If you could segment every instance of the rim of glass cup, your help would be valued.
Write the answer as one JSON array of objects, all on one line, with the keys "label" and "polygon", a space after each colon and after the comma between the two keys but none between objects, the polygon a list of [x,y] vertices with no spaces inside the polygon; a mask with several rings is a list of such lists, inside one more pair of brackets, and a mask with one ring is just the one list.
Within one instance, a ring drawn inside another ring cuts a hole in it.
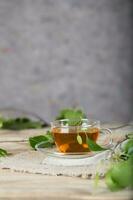
[{"label": "rim of glass cup", "polygon": [[[70,127],[82,127],[80,126],[89,127],[95,127],[100,128],[100,121],[98,120],[96,120],[84,118],[82,120],[81,118],[82,124],[80,125],[75,125],[63,124],[64,122],[68,122],[71,120],[69,119],[64,119],[56,120],[50,123],[52,128],[58,128],[63,127],[61,128],[65,127],[63,128]],[[77,120],[78,119],[74,119],[72,120],[73,122]]]}]

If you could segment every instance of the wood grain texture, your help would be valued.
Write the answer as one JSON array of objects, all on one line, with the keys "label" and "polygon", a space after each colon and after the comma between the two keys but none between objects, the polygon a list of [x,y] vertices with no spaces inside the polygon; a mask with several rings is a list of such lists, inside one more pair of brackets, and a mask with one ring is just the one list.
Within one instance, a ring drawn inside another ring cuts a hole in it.
[{"label": "wood grain texture", "polygon": [[[74,177],[56,176],[47,176],[39,174],[33,174],[13,172],[13,171],[5,169],[0,169],[0,200],[7,199],[14,199],[12,200],[25,199],[32,200],[36,199],[61,200],[77,200],[81,199],[86,200],[108,200],[106,199],[113,200],[111,199],[118,200],[129,200],[131,196],[130,191],[126,190],[114,193],[110,192],[105,185],[104,180],[100,180],[98,188],[94,187],[94,180],[88,180]],[[37,135],[46,131],[42,130],[36,131],[29,130],[27,131],[22,131],[18,132],[8,131],[0,132],[0,147],[5,149],[11,153],[16,154],[28,150],[30,147],[27,141],[22,142],[22,138],[27,140],[29,136]],[[16,140],[17,137],[17,142]]]},{"label": "wood grain texture", "polygon": [[5,198],[15,198],[15,199],[19,198],[40,199],[45,197],[45,199],[99,199],[121,199],[125,200],[130,198],[129,197],[130,193],[127,191],[125,191],[114,193],[109,192],[106,188],[104,181],[101,180],[99,183],[99,187],[98,188],[94,188],[94,184],[93,180],[87,180],[78,178],[64,177],[45,176],[38,174],[28,174],[24,173],[11,172],[7,170],[0,170],[0,199]]},{"label": "wood grain texture", "polygon": [[42,129],[33,129],[25,130],[17,131],[11,130],[13,131],[9,130],[0,130],[0,142],[6,142],[10,141],[8,142],[16,141],[18,142],[23,141],[27,141],[29,137],[31,137],[35,135],[38,135],[45,134],[48,129],[46,128]]}]

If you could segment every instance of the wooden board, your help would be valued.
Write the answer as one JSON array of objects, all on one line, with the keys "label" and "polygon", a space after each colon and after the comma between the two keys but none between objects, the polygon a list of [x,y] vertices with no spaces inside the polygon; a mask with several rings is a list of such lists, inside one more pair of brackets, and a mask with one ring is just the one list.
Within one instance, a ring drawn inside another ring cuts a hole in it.
[{"label": "wooden board", "polygon": [[130,195],[129,191],[123,191],[115,193],[112,193],[107,190],[103,180],[99,182],[99,187],[96,189],[94,186],[94,182],[91,180],[87,180],[78,178],[64,177],[45,176],[38,174],[34,174],[18,173],[12,172],[5,170],[0,171],[0,199],[6,198],[11,199],[11,198],[16,199],[22,198],[33,199],[60,199],[58,200],[67,199],[81,199],[88,200],[99,199],[104,200],[111,199],[124,200],[128,199],[129,200]]},{"label": "wooden board", "polygon": [[[7,199],[26,199],[30,200],[35,199],[51,199],[57,200],[55,199],[62,200],[75,200],[79,199],[88,200],[95,200],[99,199],[104,200],[112,199],[117,200],[124,200],[128,199],[129,200],[131,195],[129,191],[126,190],[114,193],[110,192],[106,187],[104,180],[100,180],[98,188],[94,187],[94,180],[88,180],[79,178],[59,176],[47,176],[39,174],[32,174],[15,172],[5,169],[0,169],[0,200]],[[38,135],[46,131],[42,130],[36,131],[28,130],[26,131],[22,131],[18,132],[8,131],[0,132],[0,147],[6,149],[13,154],[16,154],[28,150],[30,147],[27,140],[29,136]],[[26,141],[21,141],[25,139]]]}]

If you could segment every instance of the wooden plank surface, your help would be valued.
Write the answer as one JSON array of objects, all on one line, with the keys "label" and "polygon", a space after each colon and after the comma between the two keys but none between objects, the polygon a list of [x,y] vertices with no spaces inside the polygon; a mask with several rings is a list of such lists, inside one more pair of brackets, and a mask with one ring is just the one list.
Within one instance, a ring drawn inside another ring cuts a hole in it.
[{"label": "wooden plank surface", "polygon": [[31,137],[35,135],[38,135],[45,134],[47,130],[47,128],[43,129],[34,129],[26,130],[18,131],[4,130],[0,130],[0,142],[6,142],[10,141],[8,142],[15,141],[19,142],[22,141],[27,141],[29,137]]},{"label": "wooden plank surface", "polygon": [[64,177],[44,176],[39,174],[35,174],[17,173],[4,170],[0,171],[0,199],[6,198],[11,199],[11,198],[16,199],[22,198],[33,199],[71,199],[92,199],[90,200],[97,199],[102,199],[100,200],[109,199],[125,200],[127,199],[129,200],[130,195],[129,191],[123,191],[115,193],[112,193],[107,190],[103,180],[99,182],[99,186],[98,189],[94,188],[94,184],[93,180],[87,180],[79,178]]},{"label": "wooden plank surface", "polygon": [[[39,174],[33,174],[14,172],[10,170],[4,169],[0,169],[0,200],[7,199],[49,199],[65,199],[85,199],[89,199],[93,200],[99,199],[103,200],[106,199],[123,200],[130,199],[130,192],[126,190],[114,193],[110,192],[106,187],[104,180],[100,180],[98,188],[94,187],[94,180],[88,180],[79,178],[59,176],[46,176]],[[38,135],[45,132],[45,130],[29,130],[27,131],[15,132],[5,131],[0,133],[0,147],[7,149],[10,153],[15,154],[28,150],[30,147],[27,141],[29,136]],[[26,141],[21,141],[24,139]]]}]

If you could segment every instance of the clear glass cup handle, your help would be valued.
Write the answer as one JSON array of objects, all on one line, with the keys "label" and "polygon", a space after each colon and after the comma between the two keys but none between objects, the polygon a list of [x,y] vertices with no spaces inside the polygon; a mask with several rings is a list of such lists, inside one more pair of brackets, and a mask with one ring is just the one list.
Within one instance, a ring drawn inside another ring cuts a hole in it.
[{"label": "clear glass cup handle", "polygon": [[110,129],[106,128],[101,128],[100,131],[104,131],[109,132],[107,133],[111,135],[112,133],[112,131]]},{"label": "clear glass cup handle", "polygon": [[110,138],[109,137],[110,141],[109,144],[113,146],[113,142],[112,138],[111,134],[112,136],[112,131],[110,129],[106,128],[101,128],[100,131],[103,132],[107,133],[108,134]]}]

